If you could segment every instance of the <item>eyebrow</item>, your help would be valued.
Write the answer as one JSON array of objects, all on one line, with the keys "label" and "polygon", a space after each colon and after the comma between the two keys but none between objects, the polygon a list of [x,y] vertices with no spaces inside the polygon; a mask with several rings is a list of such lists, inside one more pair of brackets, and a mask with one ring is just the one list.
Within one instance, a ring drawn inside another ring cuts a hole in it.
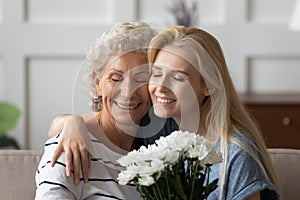
[{"label": "eyebrow", "polygon": [[[181,70],[171,70],[172,73],[175,72],[184,74],[188,76],[189,76],[189,73],[186,72]],[[155,68],[159,70],[162,70],[162,67],[157,66],[153,66],[153,68]]]},{"label": "eyebrow", "polygon": [[135,74],[140,74],[145,73],[149,73],[149,71],[139,71],[134,73]]},{"label": "eyebrow", "polygon": [[176,72],[184,74],[187,76],[189,76],[189,74],[187,72],[179,70],[172,70],[172,72]]},{"label": "eyebrow", "polygon": [[[145,70],[137,71],[131,70],[135,75],[137,74],[148,73],[150,72]],[[111,72],[111,71],[119,73],[124,74],[124,72],[122,70],[115,69],[113,68],[114,69],[110,69],[107,71]],[[126,73],[128,72],[125,72],[125,74]]]},{"label": "eyebrow", "polygon": [[107,71],[112,71],[120,73],[125,73],[121,70],[116,69],[112,68],[114,69],[110,69]]}]

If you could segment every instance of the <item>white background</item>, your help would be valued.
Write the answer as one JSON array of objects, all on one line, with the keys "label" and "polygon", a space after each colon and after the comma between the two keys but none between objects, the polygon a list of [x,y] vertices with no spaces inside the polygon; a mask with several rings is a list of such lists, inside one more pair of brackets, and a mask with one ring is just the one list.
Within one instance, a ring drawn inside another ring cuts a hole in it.
[{"label": "white background", "polygon": [[[22,115],[17,127],[9,133],[15,137],[23,148],[41,150],[46,139],[49,126],[54,116],[63,113],[82,113],[89,110],[86,96],[81,87],[81,82],[76,79],[77,74],[80,70],[80,66],[90,45],[106,30],[116,22],[123,21],[144,21],[159,27],[174,22],[166,8],[172,4],[172,0],[46,0],[0,0],[0,100],[5,100],[15,104],[21,109]],[[288,25],[296,0],[198,0],[199,10],[199,26],[213,34],[220,41],[237,90],[241,93],[249,92],[260,93],[300,93],[300,32],[288,30]]]}]

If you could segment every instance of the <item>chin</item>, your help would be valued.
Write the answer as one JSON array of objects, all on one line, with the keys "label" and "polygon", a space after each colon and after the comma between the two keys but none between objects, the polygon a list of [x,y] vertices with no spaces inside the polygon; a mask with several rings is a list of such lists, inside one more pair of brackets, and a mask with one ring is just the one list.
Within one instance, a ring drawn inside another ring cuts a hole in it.
[{"label": "chin", "polygon": [[167,113],[168,113],[168,111],[159,107],[154,106],[154,114],[159,117],[164,118],[168,118],[169,117]]},{"label": "chin", "polygon": [[115,120],[117,124],[118,127],[123,131],[129,135],[135,136],[136,132],[136,128],[140,127],[139,126],[139,124],[135,123],[135,121],[129,117],[128,116],[125,118],[119,117],[115,118]]},{"label": "chin", "polygon": [[137,116],[133,113],[119,113],[114,116],[115,121],[119,124],[122,125],[131,126],[129,125],[134,126],[139,125],[140,122],[143,116]]},{"label": "chin", "polygon": [[127,115],[118,115],[114,116],[114,120],[119,124],[129,125],[132,124],[132,125],[136,123],[134,121],[129,114],[125,114]]}]

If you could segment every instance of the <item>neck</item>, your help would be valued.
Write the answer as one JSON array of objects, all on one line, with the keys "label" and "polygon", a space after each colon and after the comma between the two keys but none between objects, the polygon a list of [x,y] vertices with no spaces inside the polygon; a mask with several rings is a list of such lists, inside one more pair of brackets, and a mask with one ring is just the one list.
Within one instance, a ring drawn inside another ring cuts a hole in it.
[{"label": "neck", "polygon": [[130,151],[134,141],[137,130],[136,128],[127,126],[119,126],[116,122],[116,121],[111,118],[104,117],[106,116],[100,112],[97,115],[97,120],[105,135],[111,143],[124,150],[129,151]]},{"label": "neck", "polygon": [[203,122],[201,122],[201,120],[200,116],[196,116],[192,114],[188,115],[186,115],[181,118],[182,117],[174,117],[174,119],[179,126],[179,130],[187,131],[191,132],[204,136],[206,135],[206,129]]}]

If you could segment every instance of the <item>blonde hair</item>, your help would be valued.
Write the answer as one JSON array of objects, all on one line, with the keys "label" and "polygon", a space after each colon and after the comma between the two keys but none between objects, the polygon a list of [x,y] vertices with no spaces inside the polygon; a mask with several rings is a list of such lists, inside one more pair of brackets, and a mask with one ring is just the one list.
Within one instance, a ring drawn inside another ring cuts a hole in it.
[{"label": "blonde hair", "polygon": [[97,112],[102,109],[102,97],[97,96],[96,91],[95,84],[95,80],[96,76],[101,76],[102,72],[108,61],[111,56],[115,56],[127,53],[132,52],[139,54],[147,58],[148,46],[152,38],[157,34],[155,30],[151,28],[148,24],[141,22],[127,22],[123,23],[117,23],[109,30],[101,35],[96,41],[90,48],[83,66],[84,68],[83,70],[85,74],[84,81],[85,81],[86,89],[91,101],[90,104],[93,110]]},{"label": "blonde hair", "polygon": [[[231,79],[223,53],[220,44],[212,35],[201,29],[191,27],[175,26],[168,26],[156,36],[153,39],[150,44],[150,48],[148,54],[149,63],[154,63],[159,51],[166,47],[174,47],[182,51],[186,51],[193,59],[189,60],[197,69],[211,92],[209,99],[200,107],[201,116],[200,120],[208,130],[208,134],[215,134],[214,137],[219,136],[221,141],[221,151],[224,157],[224,161],[221,170],[221,187],[220,198],[222,197],[224,181],[225,181],[226,169],[228,154],[228,146],[229,142],[237,144],[252,156],[257,162],[271,182],[279,189],[279,185],[269,156],[262,136],[256,125],[240,101]],[[240,137],[235,137],[228,133],[231,131],[235,131],[245,139],[248,139],[242,141]],[[254,144],[248,144],[252,140]]]}]

